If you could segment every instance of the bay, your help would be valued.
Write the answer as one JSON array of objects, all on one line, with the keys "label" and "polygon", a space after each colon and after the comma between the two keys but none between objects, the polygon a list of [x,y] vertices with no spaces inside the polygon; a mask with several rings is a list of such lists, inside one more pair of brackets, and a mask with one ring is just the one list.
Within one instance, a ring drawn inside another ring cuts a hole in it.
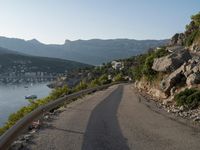
[{"label": "bay", "polygon": [[48,94],[51,92],[51,89],[46,86],[48,84],[46,83],[36,83],[38,84],[28,85],[0,85],[0,126],[2,126],[6,121],[11,113],[15,112],[23,106],[25,106],[29,104],[29,103],[25,98],[25,96],[30,95],[37,95],[38,98],[42,98],[49,95]]}]

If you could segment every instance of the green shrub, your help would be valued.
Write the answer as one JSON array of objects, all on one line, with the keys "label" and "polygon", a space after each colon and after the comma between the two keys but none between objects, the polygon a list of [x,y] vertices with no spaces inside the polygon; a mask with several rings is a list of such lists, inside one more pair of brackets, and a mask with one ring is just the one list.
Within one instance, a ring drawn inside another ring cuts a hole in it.
[{"label": "green shrub", "polygon": [[178,94],[176,95],[175,96],[175,100],[178,106],[184,106],[190,108],[194,108],[199,106],[200,102],[200,91],[196,89],[192,88],[193,89],[186,89]]},{"label": "green shrub", "polygon": [[186,25],[186,32],[187,30],[189,34],[186,34],[187,37],[185,39],[185,45],[187,46],[191,46],[194,41],[200,37],[200,30],[199,32],[200,24],[200,12],[195,15],[191,16],[191,20],[193,20],[189,23],[191,24]]},{"label": "green shrub", "polygon": [[64,87],[60,87],[53,90],[50,94],[51,99],[56,99],[63,95],[69,94],[69,88],[66,86],[62,86]]},{"label": "green shrub", "polygon": [[97,79],[95,79],[91,81],[90,86],[91,87],[95,87],[101,85],[100,81]]},{"label": "green shrub", "polygon": [[157,72],[152,69],[153,62],[154,62],[155,57],[153,54],[147,57],[143,66],[142,72],[143,74],[147,79],[148,80],[150,81],[153,80]]},{"label": "green shrub", "polygon": [[196,39],[200,36],[200,34],[198,30],[195,30],[197,31],[193,31],[187,38],[186,36],[185,42],[186,46],[191,46],[192,44],[195,40]]},{"label": "green shrub", "polygon": [[84,81],[81,81],[74,89],[73,91],[75,92],[79,92],[78,91],[86,89],[88,86]]},{"label": "green shrub", "polygon": [[168,53],[168,51],[166,51],[165,47],[162,47],[162,48],[152,51],[151,51],[147,54],[142,55],[144,56],[139,56],[137,61],[138,61],[138,65],[134,67],[132,71],[133,79],[138,80],[140,80],[143,75],[148,81],[151,81],[155,79],[157,74],[157,72],[152,69],[152,66],[155,58],[159,58],[167,55]]},{"label": "green shrub", "polygon": [[102,85],[110,83],[110,80],[108,80],[108,76],[105,74],[103,75],[99,78],[100,85],[101,84]]},{"label": "green shrub", "polygon": [[134,80],[140,80],[142,76],[142,67],[141,66],[137,66],[133,68],[132,71],[132,75]]},{"label": "green shrub", "polygon": [[156,50],[154,53],[154,57],[157,58],[158,58],[168,55],[169,53],[166,49],[165,47],[161,47],[161,48]]},{"label": "green shrub", "polygon": [[120,73],[118,74],[114,77],[114,81],[116,82],[120,81],[124,81],[123,75]]}]

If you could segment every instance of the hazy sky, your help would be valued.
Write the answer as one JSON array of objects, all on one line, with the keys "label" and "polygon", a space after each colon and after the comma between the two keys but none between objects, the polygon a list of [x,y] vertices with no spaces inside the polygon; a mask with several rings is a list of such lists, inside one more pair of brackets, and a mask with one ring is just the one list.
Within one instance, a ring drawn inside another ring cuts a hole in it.
[{"label": "hazy sky", "polygon": [[66,39],[74,40],[79,39],[104,38],[102,39],[115,38],[123,38],[146,39],[159,39],[170,38],[175,32],[182,32],[189,21],[191,15],[200,11],[200,0],[0,0],[0,36],[14,37],[18,38],[29,39],[35,38],[45,43],[64,43],[65,38]]}]

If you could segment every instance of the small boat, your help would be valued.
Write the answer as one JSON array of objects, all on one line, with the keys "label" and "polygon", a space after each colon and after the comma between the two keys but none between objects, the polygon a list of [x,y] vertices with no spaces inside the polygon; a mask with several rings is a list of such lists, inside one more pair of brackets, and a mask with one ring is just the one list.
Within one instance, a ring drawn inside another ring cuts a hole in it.
[{"label": "small boat", "polygon": [[24,86],[24,88],[28,88],[28,86]]},{"label": "small boat", "polygon": [[25,96],[25,99],[37,99],[37,95],[27,95],[29,96]]}]

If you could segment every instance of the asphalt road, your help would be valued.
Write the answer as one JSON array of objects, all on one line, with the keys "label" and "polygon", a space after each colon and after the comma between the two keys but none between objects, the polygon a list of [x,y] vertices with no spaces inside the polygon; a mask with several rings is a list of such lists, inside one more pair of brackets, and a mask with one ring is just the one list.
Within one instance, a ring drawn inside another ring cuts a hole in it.
[{"label": "asphalt road", "polygon": [[30,149],[37,150],[200,150],[200,130],[190,126],[186,123],[174,119],[167,115],[152,104],[139,96],[138,95],[131,85],[115,85],[105,90],[94,93],[74,102],[67,107],[65,111],[60,114],[51,122],[51,127],[40,131],[33,140],[32,144],[30,145]]}]

